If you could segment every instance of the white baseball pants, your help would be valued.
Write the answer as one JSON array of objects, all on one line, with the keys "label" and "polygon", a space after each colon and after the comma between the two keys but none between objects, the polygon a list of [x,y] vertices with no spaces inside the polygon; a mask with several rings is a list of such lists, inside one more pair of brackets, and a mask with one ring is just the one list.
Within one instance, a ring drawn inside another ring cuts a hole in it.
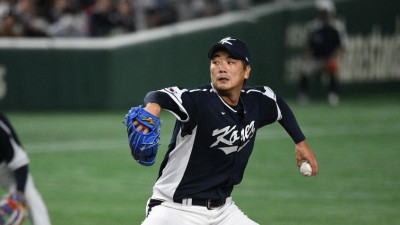
[{"label": "white baseball pants", "polygon": [[[26,183],[24,196],[27,202],[28,208],[28,216],[30,220],[33,225],[51,225],[51,224],[46,206],[40,194],[37,190],[35,186],[31,175],[28,173],[28,178]],[[15,192],[16,188],[16,184],[13,172],[7,172],[3,171],[0,175],[0,186],[9,192]]]},{"label": "white baseball pants", "polygon": [[185,225],[259,225],[247,217],[234,203],[231,198],[227,198],[226,202],[223,206],[209,210],[203,206],[186,205],[182,204],[165,201],[158,205],[151,208],[150,213],[148,206],[146,209],[146,215],[149,215],[141,225],[174,225],[178,224]]}]

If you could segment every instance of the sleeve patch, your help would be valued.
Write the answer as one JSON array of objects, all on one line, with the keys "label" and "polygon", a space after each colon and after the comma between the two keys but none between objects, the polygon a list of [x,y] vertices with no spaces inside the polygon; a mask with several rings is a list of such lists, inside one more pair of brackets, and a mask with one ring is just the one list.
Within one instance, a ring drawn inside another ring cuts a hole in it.
[{"label": "sleeve patch", "polygon": [[167,111],[171,112],[177,119],[183,122],[187,122],[189,119],[189,115],[187,111],[183,105],[182,96],[182,94],[188,91],[187,89],[181,89],[175,86],[173,87],[171,87],[165,88],[161,90],[160,91],[168,94],[171,98],[178,106],[181,112],[182,112],[186,115],[186,119],[184,119],[182,118],[172,111],[168,110]]}]

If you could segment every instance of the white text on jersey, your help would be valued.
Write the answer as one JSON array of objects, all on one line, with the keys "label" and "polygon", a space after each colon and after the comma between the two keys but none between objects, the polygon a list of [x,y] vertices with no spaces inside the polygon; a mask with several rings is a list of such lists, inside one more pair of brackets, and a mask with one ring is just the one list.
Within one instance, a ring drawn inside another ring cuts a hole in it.
[{"label": "white text on jersey", "polygon": [[[212,134],[213,137],[217,136],[216,137],[216,141],[209,147],[211,148],[217,146],[220,142],[231,147],[227,147],[219,146],[217,147],[226,153],[224,154],[228,154],[242,149],[248,142],[248,140],[252,138],[255,133],[256,130],[254,124],[256,123],[253,121],[242,129],[241,130],[237,129],[236,130],[236,125],[232,127],[230,126],[225,127],[221,129],[215,129]],[[241,142],[245,144],[239,148],[239,146],[234,144],[234,143],[241,138]],[[240,131],[240,135],[239,137],[239,133]]]}]

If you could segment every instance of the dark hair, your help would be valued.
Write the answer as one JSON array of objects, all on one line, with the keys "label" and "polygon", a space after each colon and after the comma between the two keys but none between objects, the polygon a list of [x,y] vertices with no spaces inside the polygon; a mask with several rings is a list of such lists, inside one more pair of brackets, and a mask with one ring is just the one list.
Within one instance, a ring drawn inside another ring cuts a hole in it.
[{"label": "dark hair", "polygon": [[[245,70],[248,68],[246,67],[251,65],[247,65],[245,61],[243,60],[242,59],[243,65],[243,69]],[[248,79],[244,79],[243,86],[243,87],[246,86]]]}]

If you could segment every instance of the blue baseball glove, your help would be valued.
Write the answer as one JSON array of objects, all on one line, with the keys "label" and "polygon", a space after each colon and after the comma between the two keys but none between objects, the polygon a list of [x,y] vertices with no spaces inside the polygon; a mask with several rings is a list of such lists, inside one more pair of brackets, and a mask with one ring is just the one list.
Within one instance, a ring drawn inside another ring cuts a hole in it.
[{"label": "blue baseball glove", "polygon": [[[155,116],[143,109],[141,105],[140,106],[131,108],[129,112],[125,117],[126,121],[124,123],[127,128],[128,138],[132,156],[136,161],[142,165],[147,166],[152,166],[155,161],[158,147],[160,144],[160,134],[161,122],[160,118]],[[143,133],[144,129],[139,132],[133,124],[134,121],[137,121],[150,129],[148,133],[145,134]]]}]

